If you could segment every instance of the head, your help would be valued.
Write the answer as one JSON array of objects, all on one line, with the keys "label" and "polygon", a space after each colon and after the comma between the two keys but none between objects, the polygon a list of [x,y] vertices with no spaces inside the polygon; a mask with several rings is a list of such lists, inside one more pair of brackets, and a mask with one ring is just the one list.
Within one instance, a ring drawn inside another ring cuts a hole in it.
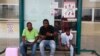
[{"label": "head", "polygon": [[68,26],[68,19],[66,18],[62,18],[61,21],[62,26],[66,26],[64,25]]},{"label": "head", "polygon": [[68,20],[67,18],[62,17],[61,22],[61,27],[63,32],[65,32],[64,28],[68,28],[69,27]]},{"label": "head", "polygon": [[44,19],[43,21],[43,25],[46,29],[49,25],[49,23],[48,19]]},{"label": "head", "polygon": [[27,27],[30,31],[32,28],[32,23],[31,22],[27,22]]},{"label": "head", "polygon": [[70,27],[65,27],[64,30],[68,36],[69,34],[70,36]]}]

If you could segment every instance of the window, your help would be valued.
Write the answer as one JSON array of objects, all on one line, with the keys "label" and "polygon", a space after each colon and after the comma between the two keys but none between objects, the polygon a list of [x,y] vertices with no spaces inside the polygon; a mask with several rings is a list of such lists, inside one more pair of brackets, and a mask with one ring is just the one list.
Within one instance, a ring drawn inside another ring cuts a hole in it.
[{"label": "window", "polygon": [[87,9],[83,9],[82,14],[82,21],[87,21],[96,22],[100,22],[100,8],[90,8],[92,9],[85,8]]},{"label": "window", "polygon": [[0,5],[0,18],[6,18],[11,19],[9,18],[14,19],[15,19],[19,17],[19,9],[18,5]]},{"label": "window", "polygon": [[0,19],[2,16],[2,6],[0,6]]},{"label": "window", "polygon": [[82,14],[82,21],[92,21],[92,9],[83,9]]},{"label": "window", "polygon": [[95,23],[96,22],[100,22],[100,9],[95,9],[94,18]]},{"label": "window", "polygon": [[55,12],[54,19],[61,19],[62,18],[61,14],[62,14],[61,10],[62,11],[61,9],[55,9]]},{"label": "window", "polygon": [[55,0],[55,2],[58,2],[58,8],[63,8],[63,4],[64,0]]},{"label": "window", "polygon": [[70,28],[74,31],[78,30],[77,29],[77,22],[70,22],[68,23]]}]

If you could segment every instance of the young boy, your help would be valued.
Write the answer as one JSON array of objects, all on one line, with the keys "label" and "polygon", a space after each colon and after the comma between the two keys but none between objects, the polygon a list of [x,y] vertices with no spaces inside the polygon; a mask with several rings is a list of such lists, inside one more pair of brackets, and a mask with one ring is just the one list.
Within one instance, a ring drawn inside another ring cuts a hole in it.
[{"label": "young boy", "polygon": [[60,46],[63,45],[67,47],[69,50],[70,48],[70,56],[73,56],[74,52],[74,49],[72,45],[73,34],[70,32],[70,28],[69,27],[65,27],[64,30],[63,34],[62,32],[61,35],[60,42]]}]

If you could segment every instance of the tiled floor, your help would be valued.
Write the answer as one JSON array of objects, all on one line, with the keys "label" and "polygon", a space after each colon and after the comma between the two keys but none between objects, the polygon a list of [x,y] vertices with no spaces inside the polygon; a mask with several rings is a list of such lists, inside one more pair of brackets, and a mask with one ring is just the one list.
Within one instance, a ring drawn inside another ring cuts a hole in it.
[{"label": "tiled floor", "polygon": [[[98,36],[92,37],[94,36],[82,36],[82,41],[81,42],[82,44],[81,45],[84,50],[85,48],[91,50],[96,50],[99,54],[100,52],[100,45],[97,44],[100,42],[100,38]],[[0,39],[0,48],[9,47],[10,45],[10,47],[14,46],[18,46],[19,44],[18,45],[19,40],[17,39],[5,39],[7,40],[3,39]],[[89,53],[84,52],[79,55],[75,55],[78,56],[95,56],[97,55],[92,54],[88,52]],[[55,56],[65,56],[63,52],[56,52]],[[39,51],[36,55],[36,56],[40,56],[40,52]],[[49,56],[49,52],[47,52],[47,55]],[[6,56],[3,54],[1,55],[0,56]]]},{"label": "tiled floor", "polygon": [[91,52],[85,52],[83,53],[79,54],[81,55],[75,55],[78,56],[97,56],[94,54],[89,53]]}]

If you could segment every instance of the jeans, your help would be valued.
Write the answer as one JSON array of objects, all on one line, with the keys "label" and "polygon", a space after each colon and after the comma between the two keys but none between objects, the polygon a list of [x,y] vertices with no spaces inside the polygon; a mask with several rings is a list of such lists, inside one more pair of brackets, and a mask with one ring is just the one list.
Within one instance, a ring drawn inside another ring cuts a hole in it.
[{"label": "jeans", "polygon": [[55,50],[56,44],[55,46],[55,41],[53,40],[42,40],[40,43],[39,48],[40,46],[40,50],[41,56],[46,56],[44,50],[45,45],[46,46],[50,46],[51,51],[50,52],[50,56],[54,56]]},{"label": "jeans", "polygon": [[[29,42],[24,43],[22,42],[21,41],[20,47],[20,51],[22,55],[22,56],[26,56],[26,52],[27,46]],[[35,42],[32,46],[32,55],[30,56],[35,56],[36,48],[37,44]]]},{"label": "jeans", "polygon": [[[70,48],[70,56],[74,56],[74,49],[73,45],[70,45],[69,50]],[[65,44],[62,45],[67,46]]]},{"label": "jeans", "polygon": [[70,49],[70,56],[74,56],[74,48],[71,44]]}]

